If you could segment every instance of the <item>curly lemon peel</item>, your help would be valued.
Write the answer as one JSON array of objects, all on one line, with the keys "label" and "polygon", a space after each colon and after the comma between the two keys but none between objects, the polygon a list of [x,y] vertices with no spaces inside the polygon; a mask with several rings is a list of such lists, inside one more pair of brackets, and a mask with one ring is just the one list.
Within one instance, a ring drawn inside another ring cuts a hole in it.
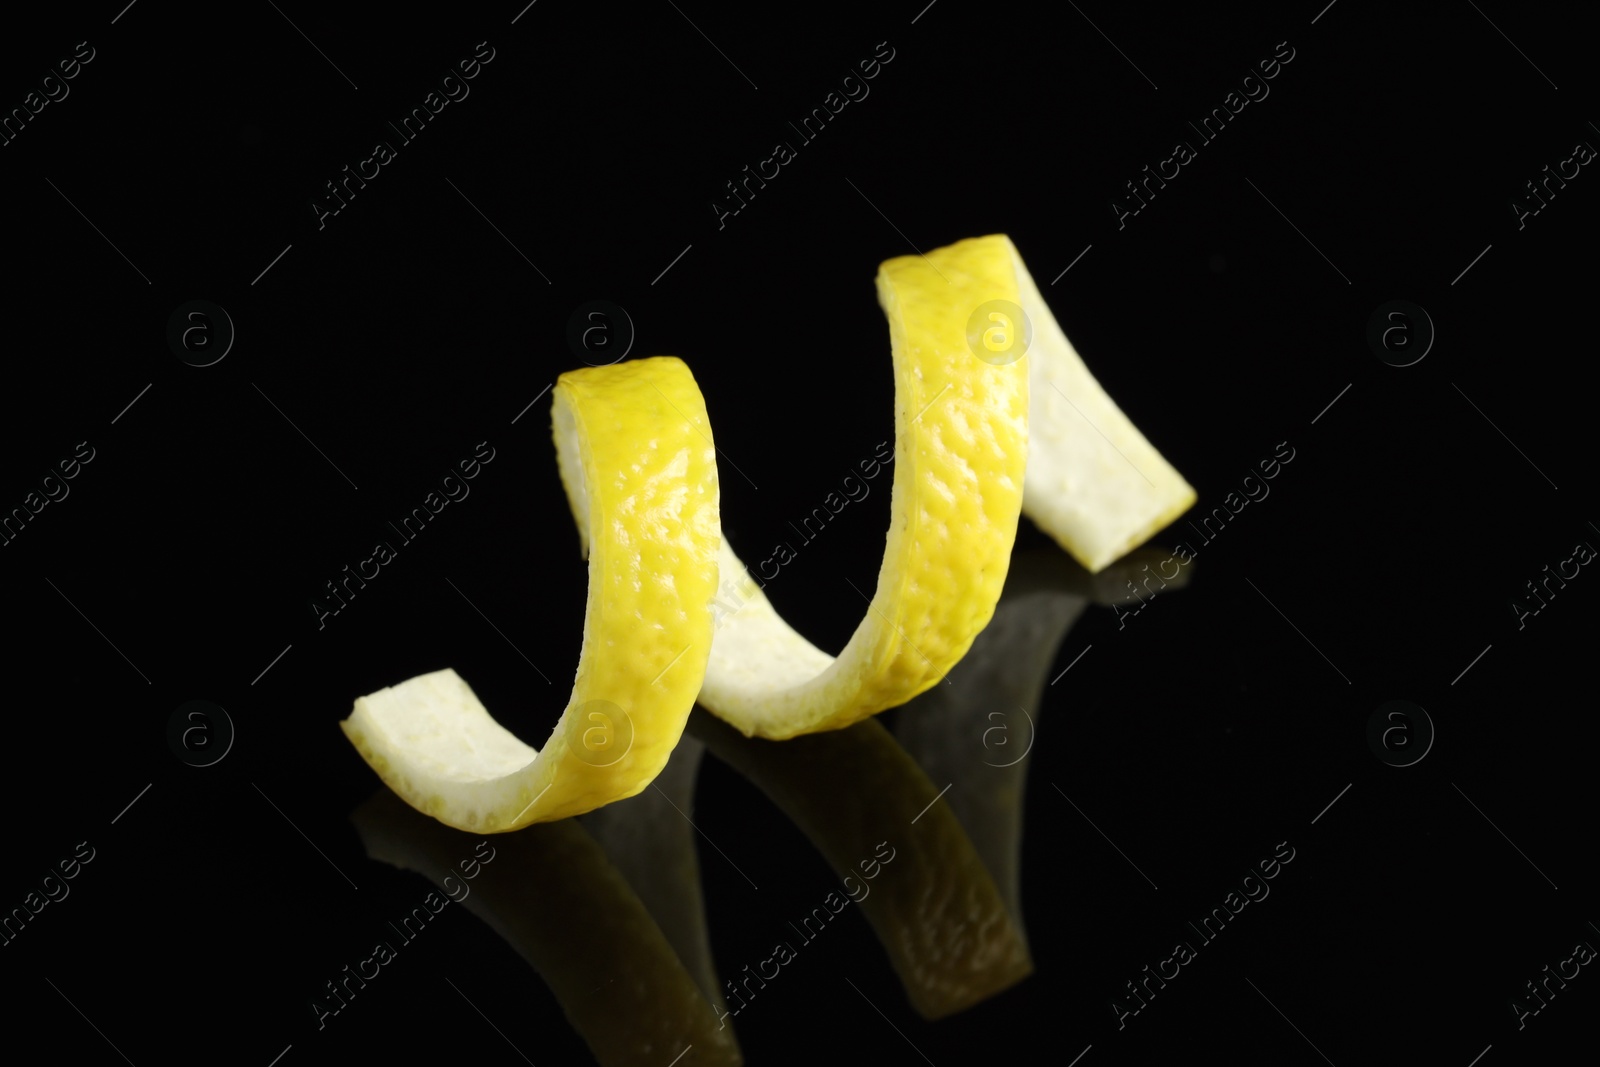
[{"label": "curly lemon peel", "polygon": [[358,699],[341,728],[389,788],[413,807],[456,829],[498,833],[573,816],[639,793],[658,775],[678,742],[701,685],[712,639],[711,601],[718,583],[719,491],[714,449],[703,397],[686,364],[674,357],[661,357],[564,373],[554,386],[553,423],[560,473],[590,566],[583,643],[571,699],[542,750],[528,745],[498,723],[454,670],[433,672]]},{"label": "curly lemon peel", "polygon": [[[876,286],[889,323],[895,376],[896,459],[885,553],[874,595],[855,633],[837,658],[815,647],[782,619],[720,535],[715,457],[702,396],[684,364],[668,357],[567,373],[557,383],[553,416],[561,477],[591,569],[584,644],[573,697],[545,748],[546,758],[498,725],[454,671],[435,672],[360,699],[343,729],[386,783],[413,806],[463,830],[501,831],[578,814],[640,792],[664,766],[698,690],[701,704],[746,735],[777,739],[842,728],[909,700],[940,682],[995,613],[1020,515],[1025,513],[1091,572],[1098,572],[1148,539],[1193,504],[1195,492],[1105,394],[1064,334],[1008,237],[995,234],[882,264]],[[1025,338],[1025,358],[981,356],[970,332],[978,311],[996,303],[1020,308],[1021,324],[1005,311],[1007,346]],[[712,641],[711,599],[720,572],[738,593],[738,607],[723,618]]]},{"label": "curly lemon peel", "polygon": [[[889,323],[896,384],[896,453],[891,526],[876,591],[867,613],[837,659],[800,636],[781,618],[725,541],[719,565],[737,593],[738,607],[718,624],[700,704],[747,735],[778,739],[843,727],[911,699],[936,684],[960,659],[992,616],[1006,575],[1020,513],[1026,514],[1093,573],[1137,547],[1193,504],[1195,492],[1105,394],[1064,335],[1008,236],[992,235],[883,263],[876,284]],[[978,353],[971,322],[994,301],[1017,305],[1024,321],[1003,320],[1008,348],[1026,355],[990,359]]]},{"label": "curly lemon peel", "polygon": [[735,583],[742,602],[719,622],[699,703],[746,735],[779,740],[844,727],[901,704],[934,685],[960,660],[992,614],[1005,578],[1021,512],[1027,450],[1029,387],[1026,359],[996,365],[978,357],[968,342],[968,322],[975,309],[993,301],[1019,302],[1011,242],[1002,235],[970,239],[929,254],[901,257],[884,262],[877,277],[878,298],[888,318],[895,380],[895,456],[890,529],[876,589],[853,636],[836,658],[804,639],[779,616],[725,541],[719,566]]}]

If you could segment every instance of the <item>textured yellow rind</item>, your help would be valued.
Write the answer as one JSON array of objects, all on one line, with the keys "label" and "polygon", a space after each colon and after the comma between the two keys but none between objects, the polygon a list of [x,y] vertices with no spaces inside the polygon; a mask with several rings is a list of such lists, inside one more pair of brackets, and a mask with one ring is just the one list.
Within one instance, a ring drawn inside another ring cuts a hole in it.
[{"label": "textured yellow rind", "polygon": [[1021,259],[1013,252],[1022,308],[1032,325],[1033,338],[1026,355],[1030,370],[1029,460],[1024,483],[1023,512],[1091,572],[1097,572],[1136,548],[1187,510],[1196,500],[1195,491],[1148,441],[1099,385],[1065,335]]},{"label": "textured yellow rind", "polygon": [[811,645],[779,617],[726,543],[721,550],[721,569],[737,583],[742,604],[720,622],[700,698],[701,704],[746,735],[777,739],[841,728],[904,702],[934,685],[960,660],[992,614],[1005,578],[1021,510],[1027,452],[1029,385],[1026,358],[999,367],[979,358],[967,344],[967,322],[980,305],[996,300],[1020,303],[1011,242],[1002,235],[966,240],[930,254],[897,258],[882,264],[876,283],[889,322],[895,381],[896,443],[890,529],[875,595],[854,635],[836,659]]},{"label": "textured yellow rind", "polygon": [[[412,806],[455,828],[495,833],[576,815],[640,792],[666,765],[700,689],[712,637],[711,600],[718,582],[719,490],[710,426],[702,395],[687,367],[677,358],[660,357],[563,373],[554,389],[554,421],[561,475],[589,560],[589,585],[583,644],[571,700],[545,746],[537,751],[498,725],[453,670],[434,672],[359,699],[343,730],[385,783]],[[608,723],[588,716],[593,700],[620,708],[625,721]],[[630,739],[632,743],[617,761],[599,767]],[[586,731],[603,745],[584,744]]]}]

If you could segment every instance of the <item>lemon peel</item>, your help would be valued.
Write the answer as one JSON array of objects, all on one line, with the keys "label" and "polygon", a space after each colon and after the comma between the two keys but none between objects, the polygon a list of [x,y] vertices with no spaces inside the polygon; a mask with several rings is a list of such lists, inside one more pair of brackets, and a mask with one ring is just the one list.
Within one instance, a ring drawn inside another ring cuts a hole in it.
[{"label": "lemon peel", "polygon": [[1195,493],[1104,392],[1064,334],[1008,236],[991,235],[883,263],[876,284],[888,320],[895,377],[895,458],[890,530],[876,591],[857,630],[837,658],[812,645],[781,618],[725,540],[719,566],[739,605],[718,624],[700,703],[744,734],[779,740],[845,726],[916,697],[945,677],[992,617],[1007,571],[1020,513],[1026,514],[1093,573],[1146,541],[1194,503]]},{"label": "lemon peel", "polygon": [[960,659],[992,614],[1005,578],[1021,512],[1028,443],[1028,371],[1023,361],[993,363],[977,357],[967,338],[973,310],[1001,300],[1015,306],[1019,299],[1011,243],[1004,235],[969,239],[928,254],[901,257],[882,263],[877,278],[878,298],[888,318],[895,380],[895,455],[890,527],[877,587],[854,634],[836,658],[815,647],[781,618],[724,540],[719,569],[734,585],[741,603],[719,622],[699,703],[746,735],[779,740],[819,731],[840,729],[910,699],[939,682]]},{"label": "lemon peel", "polygon": [[[684,364],[670,356],[572,372],[558,379],[553,414],[560,474],[591,568],[584,648],[574,692],[544,756],[499,726],[454,671],[436,672],[362,698],[342,727],[365,759],[401,797],[441,821],[464,829],[501,831],[581,813],[640,792],[664,766],[694,699],[746,735],[778,740],[842,728],[908,701],[944,679],[992,617],[1006,576],[1020,516],[1025,513],[1091,572],[1098,572],[1148,539],[1194,503],[1195,493],[1106,394],[1065,336],[1009,238],[992,234],[881,264],[876,289],[889,323],[895,382],[895,458],[890,529],[876,587],[860,624],[838,657],[813,646],[782,619],[720,533],[715,458],[703,398]],[[739,600],[711,635],[711,598],[720,573]]]},{"label": "lemon peel", "polygon": [[1023,312],[1033,329],[1027,353],[1030,380],[1029,457],[1024,483],[1023,512],[1093,574],[1137,548],[1193,505],[1197,493],[1149,442],[1100,386],[1060,327],[1015,248],[1011,248]]},{"label": "lemon peel", "polygon": [[712,637],[711,601],[718,583],[719,491],[714,448],[702,393],[685,363],[671,356],[565,372],[554,387],[553,422],[560,474],[589,562],[589,585],[582,647],[571,699],[544,747],[535,749],[498,724],[454,670],[435,671],[358,699],[341,727],[368,764],[407,803],[450,827],[479,832],[502,832],[583,813],[638,793],[658,775],[679,740],[703,677]]}]

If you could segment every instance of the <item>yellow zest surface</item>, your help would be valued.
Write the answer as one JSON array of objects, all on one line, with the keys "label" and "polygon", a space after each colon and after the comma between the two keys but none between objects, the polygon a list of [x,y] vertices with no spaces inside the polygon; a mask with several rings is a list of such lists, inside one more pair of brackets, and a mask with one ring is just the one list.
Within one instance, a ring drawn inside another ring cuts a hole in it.
[{"label": "yellow zest surface", "polygon": [[[1107,396],[1064,335],[1009,238],[994,234],[881,264],[876,289],[888,321],[895,382],[895,455],[890,526],[876,588],[854,634],[837,657],[816,647],[783,621],[720,532],[715,454],[703,398],[684,363],[665,357],[569,372],[556,385],[553,412],[560,473],[591,566],[584,643],[572,699],[544,750],[535,750],[498,725],[454,671],[435,672],[360,699],[342,727],[369,763],[402,798],[451,826],[499,832],[584,812],[640,792],[664,766],[695,700],[744,734],[777,740],[842,728],[907,701],[940,682],[990,621],[1004,583],[1020,516],[1025,513],[1091,571],[1099,571],[1149,538],[1194,503],[1194,491]],[[719,575],[737,607],[713,623],[711,604]]]},{"label": "yellow zest surface", "polygon": [[997,366],[977,357],[967,338],[968,321],[981,304],[1019,301],[1011,242],[1002,235],[967,240],[935,252],[892,259],[881,265],[877,280],[878,298],[888,318],[895,379],[895,456],[890,528],[876,590],[851,640],[836,658],[815,647],[783,621],[724,541],[720,570],[735,581],[740,605],[719,622],[699,702],[745,735],[779,739],[844,727],[908,700],[936,684],[960,660],[992,614],[1005,578],[1022,506],[1024,468],[1027,462],[1029,383],[1025,358]]},{"label": "yellow zest surface", "polygon": [[719,487],[710,427],[702,395],[687,366],[677,358],[660,357],[563,373],[554,387],[553,418],[560,472],[589,562],[589,583],[582,649],[571,699],[545,746],[535,750],[496,722],[460,677],[447,668],[358,699],[343,731],[386,784],[411,806],[454,828],[482,832],[502,832],[583,813],[640,792],[658,775],[678,741],[701,686],[712,638],[711,600],[718,584]]}]

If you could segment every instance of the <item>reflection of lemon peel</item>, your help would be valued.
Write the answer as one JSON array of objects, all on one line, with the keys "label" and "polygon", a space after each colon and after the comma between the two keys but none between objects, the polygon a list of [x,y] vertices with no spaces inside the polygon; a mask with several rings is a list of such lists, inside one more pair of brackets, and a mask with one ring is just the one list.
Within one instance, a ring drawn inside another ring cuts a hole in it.
[{"label": "reflection of lemon peel", "polygon": [[923,256],[900,257],[882,264],[876,284],[888,320],[894,366],[896,443],[890,529],[877,586],[855,633],[837,659],[814,647],[781,619],[725,542],[721,551],[721,571],[739,583],[743,602],[719,624],[699,702],[745,734],[777,739],[843,727],[901,703],[936,684],[960,659],[991,616],[1005,577],[1020,515],[1027,448],[1028,374],[1024,360],[994,365],[968,345],[968,323],[975,309],[993,301],[1019,302],[1011,242],[1002,235],[967,240]]},{"label": "reflection of lemon peel", "polygon": [[1091,604],[1110,606],[1136,601],[1136,587],[1146,597],[1187,587],[1195,563],[1149,585],[1157,567],[1170,559],[1161,549],[1143,546],[1093,576],[1072,559],[1051,547],[1016,552],[992,621],[978,637],[948,686],[937,686],[909,702],[895,718],[894,737],[934,782],[959,782],[942,800],[959,819],[1002,893],[1014,922],[1026,933],[1021,906],[1021,866],[1028,763],[1037,735],[1044,693],[1071,656],[1057,657],[1062,642]]},{"label": "reflection of lemon peel", "polygon": [[553,417],[561,476],[589,559],[589,589],[582,650],[570,703],[542,751],[529,746],[498,724],[454,670],[437,671],[358,699],[342,728],[367,762],[402,799],[451,827],[482,832],[501,832],[582,813],[642,791],[666,764],[700,688],[712,638],[711,599],[718,581],[719,493],[714,450],[702,395],[687,367],[676,358],[663,357],[568,372],[555,385]]},{"label": "reflection of lemon peel", "polygon": [[1093,377],[1060,327],[1022,261],[1012,249],[1021,305],[1033,330],[1027,357],[1030,378],[1029,451],[1023,503],[1023,512],[1091,572],[1097,572],[1140,545],[1187,510],[1197,498],[1194,490],[1145,438]]},{"label": "reflection of lemon peel", "polygon": [[742,737],[729,726],[697,712],[690,720],[689,731],[770,798],[801,829],[839,875],[881,941],[913,1007],[926,1019],[939,1019],[974,1006],[1017,984],[1033,972],[1028,946],[996,882],[939,789],[879,722],[871,721],[778,744]]},{"label": "reflection of lemon peel", "polygon": [[[536,970],[602,1067],[738,1067],[744,1061],[732,1028],[719,1021],[720,1009],[709,1003],[636,893],[577,820],[564,820],[496,839],[484,865],[463,862],[478,853],[479,836],[462,834],[419,815],[382,790],[351,814],[370,858],[425,875],[497,933]],[[458,976],[466,994],[473,987]]]},{"label": "reflection of lemon peel", "polygon": [[627,800],[600,808],[581,817],[581,822],[633,888],[713,1008],[722,1016],[728,1011],[712,954],[697,850],[698,832],[693,822],[696,785],[705,745],[686,732],[652,787]]}]

